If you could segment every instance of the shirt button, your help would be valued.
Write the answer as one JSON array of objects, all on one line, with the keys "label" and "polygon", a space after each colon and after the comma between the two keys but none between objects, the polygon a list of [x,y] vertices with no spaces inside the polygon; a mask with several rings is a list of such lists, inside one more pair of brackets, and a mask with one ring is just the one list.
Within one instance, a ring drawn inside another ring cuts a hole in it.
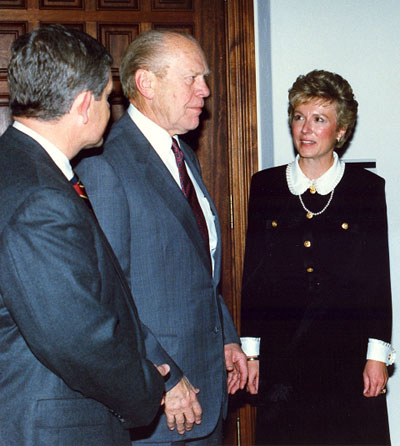
[{"label": "shirt button", "polygon": [[307,240],[304,242],[304,246],[307,248],[311,247],[311,242]]},{"label": "shirt button", "polygon": [[312,267],[308,267],[310,268],[307,268],[307,272],[310,273],[314,272],[314,269]]},{"label": "shirt button", "polygon": [[278,225],[279,224],[275,221],[272,221],[271,225],[273,226],[271,227],[277,227]]},{"label": "shirt button", "polygon": [[347,230],[349,226],[348,223],[344,222],[343,222],[341,226],[343,228],[341,229]]}]

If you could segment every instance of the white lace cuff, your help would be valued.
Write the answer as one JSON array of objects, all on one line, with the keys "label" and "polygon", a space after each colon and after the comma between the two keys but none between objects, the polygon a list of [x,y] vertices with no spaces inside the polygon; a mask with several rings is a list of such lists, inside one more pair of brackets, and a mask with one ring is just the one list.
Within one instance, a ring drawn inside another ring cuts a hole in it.
[{"label": "white lace cuff", "polygon": [[386,363],[386,365],[391,365],[395,362],[396,356],[396,352],[392,345],[383,341],[372,338],[369,338],[367,353],[367,360],[369,359],[378,361]]},{"label": "white lace cuff", "polygon": [[241,347],[246,356],[259,356],[260,346],[260,338],[252,337],[242,337],[240,338],[241,342]]}]

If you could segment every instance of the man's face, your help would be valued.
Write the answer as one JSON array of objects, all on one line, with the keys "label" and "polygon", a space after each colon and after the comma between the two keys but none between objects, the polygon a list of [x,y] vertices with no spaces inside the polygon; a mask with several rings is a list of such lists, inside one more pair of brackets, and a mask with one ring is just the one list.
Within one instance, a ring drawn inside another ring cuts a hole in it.
[{"label": "man's face", "polygon": [[165,76],[155,78],[154,87],[154,96],[150,105],[153,116],[151,118],[172,136],[176,134],[183,134],[198,127],[200,114],[204,105],[204,98],[208,97],[210,93],[205,78],[209,71],[206,60],[196,44],[185,38],[171,39],[171,53],[167,55],[168,67]]},{"label": "man's face", "polygon": [[112,79],[110,74],[108,83],[101,96],[100,100],[95,100],[92,95],[92,102],[90,106],[89,115],[91,122],[92,129],[90,133],[90,142],[84,148],[93,147],[97,147],[102,145],[103,141],[103,134],[104,132],[110,117],[110,105],[108,101],[108,98],[112,91],[113,87]]}]

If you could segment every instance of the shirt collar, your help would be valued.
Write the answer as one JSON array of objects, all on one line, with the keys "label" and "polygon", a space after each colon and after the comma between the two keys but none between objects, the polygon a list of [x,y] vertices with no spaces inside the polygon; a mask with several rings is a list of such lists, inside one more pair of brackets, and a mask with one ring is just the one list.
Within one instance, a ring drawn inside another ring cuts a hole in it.
[{"label": "shirt collar", "polygon": [[[130,104],[127,111],[131,118],[145,137],[156,151],[162,159],[163,158],[162,154],[164,153],[170,155],[171,151],[172,139],[168,132],[153,121],[147,117],[142,113],[132,104]],[[177,135],[174,136],[179,143],[179,139]]]},{"label": "shirt collar", "polygon": [[310,179],[304,174],[299,165],[299,155],[297,155],[295,160],[287,166],[286,173],[287,184],[291,193],[295,195],[302,195],[312,184],[320,195],[328,195],[337,185],[343,176],[345,168],[345,163],[341,160],[339,158],[336,152],[333,152],[334,159],[334,163],[323,175],[316,179]]},{"label": "shirt collar", "polygon": [[52,143],[35,131],[18,121],[14,121],[13,127],[29,136],[42,146],[42,148],[46,151],[53,161],[62,172],[67,179],[71,180],[74,174],[69,160],[65,154]]}]

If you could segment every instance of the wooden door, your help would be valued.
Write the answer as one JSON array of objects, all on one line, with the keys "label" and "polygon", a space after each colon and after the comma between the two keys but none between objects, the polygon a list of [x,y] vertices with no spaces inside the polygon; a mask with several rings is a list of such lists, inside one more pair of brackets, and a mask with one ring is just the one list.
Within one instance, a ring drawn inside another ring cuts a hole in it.
[{"label": "wooden door", "polygon": [[[147,29],[168,28],[187,31],[197,38],[205,51],[211,71],[208,81],[212,95],[207,99],[199,128],[183,137],[197,152],[207,186],[216,204],[221,222],[223,250],[222,293],[238,327],[240,319],[240,291],[248,190],[251,175],[257,168],[254,43],[253,24],[253,0],[0,0],[0,135],[11,121],[8,109],[7,68],[10,47],[14,39],[42,24],[59,23],[82,30],[99,40],[112,54],[114,61],[112,68],[114,91],[111,99],[112,121],[120,117],[128,103],[123,97],[119,80],[118,68],[123,52],[137,34]],[[231,410],[226,426],[226,445],[252,445],[252,411],[246,407]]]}]

